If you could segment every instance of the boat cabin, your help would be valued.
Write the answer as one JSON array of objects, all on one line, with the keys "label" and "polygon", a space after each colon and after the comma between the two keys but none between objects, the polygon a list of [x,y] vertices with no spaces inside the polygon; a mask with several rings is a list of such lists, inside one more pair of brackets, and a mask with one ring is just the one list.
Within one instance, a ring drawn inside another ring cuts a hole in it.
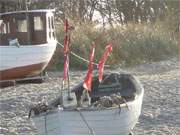
[{"label": "boat cabin", "polygon": [[54,17],[54,13],[53,15],[54,10],[49,10],[51,9],[46,10],[42,9],[44,10],[38,10],[20,11],[4,13],[1,13],[0,16],[0,46],[6,45],[10,45],[11,41],[14,40],[19,44],[22,45],[33,45],[44,44],[56,40],[55,36]]}]

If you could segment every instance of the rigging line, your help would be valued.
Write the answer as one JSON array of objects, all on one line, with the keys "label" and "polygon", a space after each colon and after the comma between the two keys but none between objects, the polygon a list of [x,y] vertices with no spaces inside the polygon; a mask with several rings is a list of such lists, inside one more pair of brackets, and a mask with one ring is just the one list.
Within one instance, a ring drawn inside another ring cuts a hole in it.
[{"label": "rigging line", "polygon": [[93,129],[94,128],[91,128],[83,115],[79,109],[76,109],[79,113],[82,119],[88,128],[90,132],[90,135],[96,135]]},{"label": "rigging line", "polygon": [[[71,51],[70,53],[77,58],[87,63],[91,62],[90,61],[82,57]],[[57,42],[59,46],[60,45],[62,47],[64,47],[64,45],[59,42]],[[92,62],[94,63],[92,64],[97,66],[99,64],[97,63]],[[111,67],[108,65],[103,65],[106,67]]]}]

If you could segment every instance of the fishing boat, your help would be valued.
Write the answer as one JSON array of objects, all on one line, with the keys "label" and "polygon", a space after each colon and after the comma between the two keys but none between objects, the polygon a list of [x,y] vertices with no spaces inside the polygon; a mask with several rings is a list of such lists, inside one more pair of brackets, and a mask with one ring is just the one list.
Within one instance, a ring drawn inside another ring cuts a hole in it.
[{"label": "fishing boat", "polygon": [[[37,105],[31,108],[29,116],[33,119],[37,128],[39,135],[131,135],[132,131],[136,124],[141,113],[141,109],[144,91],[143,87],[137,78],[129,74],[110,73],[103,75],[103,80],[100,84],[97,76],[94,77],[92,83],[92,89],[89,94],[91,105],[85,104],[86,100],[82,100],[83,94],[83,82],[74,87],[71,91],[71,96],[74,97],[73,100],[67,100],[67,94],[63,94],[59,97],[48,104]],[[81,106],[79,103],[82,101]]]},{"label": "fishing boat", "polygon": [[35,76],[40,74],[45,69],[52,57],[56,48],[56,43],[57,43],[55,35],[54,18],[54,10],[46,9],[39,10],[32,10],[18,11],[12,12],[0,13],[0,81],[16,79]]}]

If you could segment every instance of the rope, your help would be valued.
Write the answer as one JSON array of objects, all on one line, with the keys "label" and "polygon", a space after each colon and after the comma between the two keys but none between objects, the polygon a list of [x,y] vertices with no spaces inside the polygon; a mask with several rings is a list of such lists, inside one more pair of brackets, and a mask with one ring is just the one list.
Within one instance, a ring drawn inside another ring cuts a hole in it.
[{"label": "rope", "polygon": [[93,132],[95,131],[90,127],[85,118],[79,109],[76,110],[79,112],[79,113],[82,119],[87,126],[90,132],[90,135],[97,135]]},{"label": "rope", "polygon": [[[70,54],[71,54],[77,58],[78,59],[83,61],[87,63],[91,62],[90,61],[82,57],[71,51]],[[64,45],[59,42],[56,43],[61,46],[63,49]],[[94,63],[92,64],[97,66],[99,64],[97,63],[92,62]],[[108,65],[103,65],[106,67],[111,67]]]}]

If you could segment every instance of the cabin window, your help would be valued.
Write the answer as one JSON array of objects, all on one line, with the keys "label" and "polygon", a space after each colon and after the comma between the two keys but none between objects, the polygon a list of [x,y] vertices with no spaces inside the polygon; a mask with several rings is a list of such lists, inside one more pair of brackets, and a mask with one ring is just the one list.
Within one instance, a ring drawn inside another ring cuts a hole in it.
[{"label": "cabin window", "polygon": [[51,32],[49,32],[49,38],[51,38]]},{"label": "cabin window", "polygon": [[6,32],[5,22],[4,24],[3,21],[0,25],[0,32],[1,34],[5,34]]},{"label": "cabin window", "polygon": [[55,29],[54,24],[54,17],[52,16],[48,16],[47,20],[48,22],[48,26],[47,24],[48,30],[48,36],[50,40],[55,39],[55,36],[54,27]]},{"label": "cabin window", "polygon": [[37,16],[39,17],[34,17],[34,30],[43,30],[43,22],[41,18],[42,17]]},{"label": "cabin window", "polygon": [[10,33],[10,24],[11,23],[7,22],[6,26],[7,30],[7,33]]},{"label": "cabin window", "polygon": [[51,20],[49,16],[48,19],[49,29],[51,29]]},{"label": "cabin window", "polygon": [[55,32],[52,33],[54,38],[55,38]]},{"label": "cabin window", "polygon": [[9,22],[3,23],[5,22],[1,22],[0,27],[0,33],[3,34],[10,33],[10,27]]},{"label": "cabin window", "polygon": [[19,32],[27,32],[27,20],[25,19],[21,20],[17,20],[18,33]]},{"label": "cabin window", "polygon": [[51,28],[54,29],[54,19],[55,18],[51,17]]}]

